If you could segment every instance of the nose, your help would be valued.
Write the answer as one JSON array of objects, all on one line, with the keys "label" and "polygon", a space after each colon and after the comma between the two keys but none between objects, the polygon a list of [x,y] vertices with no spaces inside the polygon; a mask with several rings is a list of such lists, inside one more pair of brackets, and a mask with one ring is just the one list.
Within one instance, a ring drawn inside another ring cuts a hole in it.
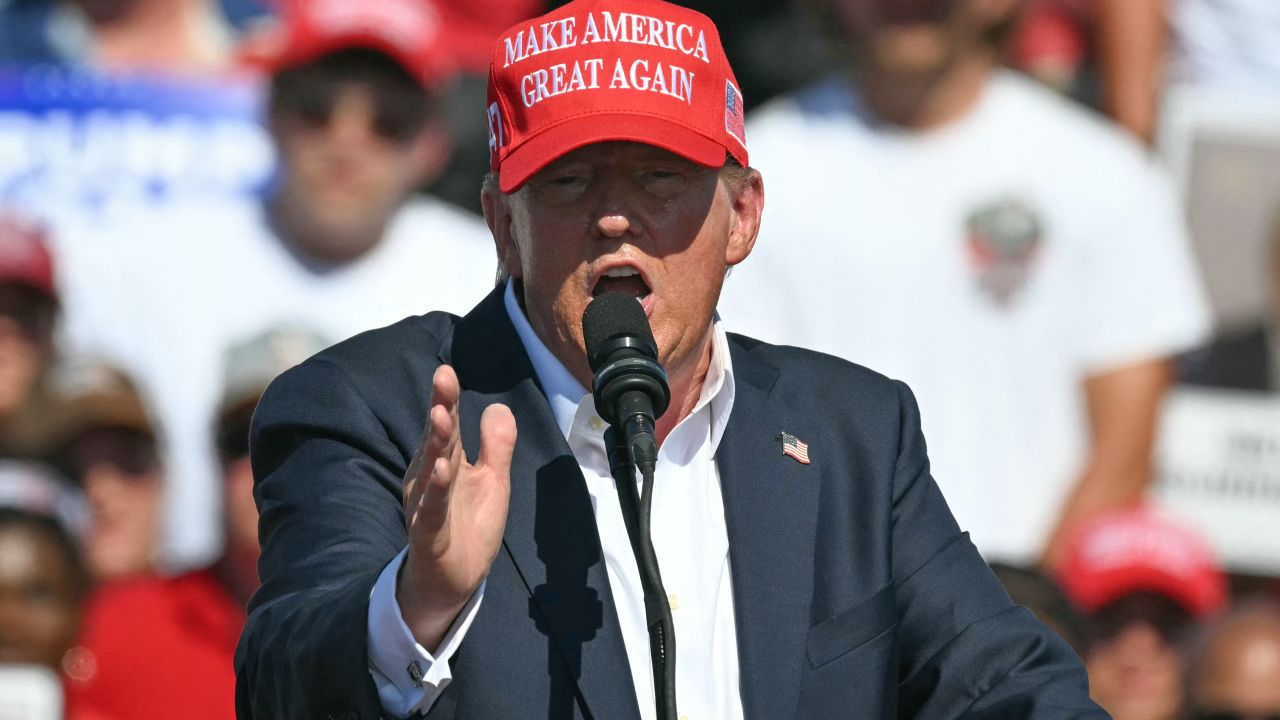
[{"label": "nose", "polygon": [[1167,648],[1165,641],[1157,630],[1150,623],[1138,621],[1131,624],[1122,631],[1116,640],[1122,656],[1127,660],[1138,663],[1147,663],[1151,657],[1160,653]]},{"label": "nose", "polygon": [[620,239],[633,231],[633,213],[629,199],[631,194],[625,186],[626,180],[611,172],[604,172],[596,179],[598,204],[593,223],[593,232],[601,239]]},{"label": "nose", "polygon": [[127,476],[112,464],[107,462],[95,462],[85,469],[82,482],[86,496],[92,509],[96,512],[103,511],[114,506],[116,502],[127,486]]},{"label": "nose", "polygon": [[347,145],[362,144],[373,138],[374,111],[371,100],[362,93],[349,91],[341,94],[335,101],[326,130],[326,134],[331,142]]},{"label": "nose", "polygon": [[612,212],[600,216],[596,222],[596,228],[600,235],[605,238],[614,239],[620,238],[626,235],[630,228],[631,222],[625,214],[617,212]]}]

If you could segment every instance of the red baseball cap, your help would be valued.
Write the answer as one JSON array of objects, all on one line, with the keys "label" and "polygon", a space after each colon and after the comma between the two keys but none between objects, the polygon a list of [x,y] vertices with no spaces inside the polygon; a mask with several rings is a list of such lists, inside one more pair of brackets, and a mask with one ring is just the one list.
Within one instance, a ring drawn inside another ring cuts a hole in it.
[{"label": "red baseball cap", "polygon": [[274,70],[298,66],[338,51],[357,48],[371,49],[388,55],[425,86],[431,86],[448,74],[447,54],[442,47],[440,12],[430,0],[281,0],[279,10],[280,26],[266,36],[253,39],[246,53],[251,61],[256,60]]},{"label": "red baseball cap", "polygon": [[632,141],[658,146],[707,167],[720,167],[728,154],[747,166],[742,96],[712,21],[698,12],[658,0],[576,0],[552,12],[508,29],[495,43],[489,69],[488,116],[492,170],[498,173],[500,190],[510,193],[555,159],[577,148],[603,141]]},{"label": "red baseball cap", "polygon": [[0,282],[18,282],[34,288],[50,298],[56,298],[52,257],[47,245],[47,230],[42,224],[13,214],[0,214]]},{"label": "red baseball cap", "polygon": [[1057,568],[1057,576],[1066,593],[1084,610],[1091,613],[1126,595],[1146,591],[1157,593],[1174,601],[1198,618],[1220,611],[1227,600],[1226,579],[1213,551],[1201,536],[1145,507],[1106,516],[1083,526],[1070,540],[1063,563]]}]

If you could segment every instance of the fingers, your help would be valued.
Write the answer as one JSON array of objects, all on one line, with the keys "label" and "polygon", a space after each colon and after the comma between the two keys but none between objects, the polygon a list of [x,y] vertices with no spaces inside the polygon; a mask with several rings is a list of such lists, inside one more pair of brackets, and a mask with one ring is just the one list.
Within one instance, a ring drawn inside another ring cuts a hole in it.
[{"label": "fingers", "polygon": [[442,365],[436,371],[433,377],[433,387],[430,412],[431,430],[426,436],[427,453],[429,461],[441,457],[452,457],[456,452],[459,445],[459,429],[458,402],[460,395],[460,386],[454,371],[449,365]]},{"label": "fingers", "polygon": [[507,406],[499,404],[489,406],[481,416],[479,454],[475,466],[468,465],[461,443],[459,408],[460,389],[456,374],[448,365],[438,368],[433,378],[433,389],[428,421],[422,442],[405,477],[405,509],[410,525],[428,533],[443,526],[447,517],[454,487],[460,478],[474,469],[484,470],[487,476],[508,480],[516,438],[515,418]]},{"label": "fingers", "polygon": [[461,460],[458,415],[459,384],[456,375],[451,367],[442,364],[434,374],[427,424],[422,441],[405,475],[404,499],[406,512],[412,514],[427,491],[428,480],[435,475],[437,462],[443,458],[454,464]]},{"label": "fingers", "polygon": [[515,420],[511,411],[506,405],[494,404],[486,408],[481,417],[480,428],[480,447],[476,466],[484,468],[503,478],[508,478],[517,435]]}]

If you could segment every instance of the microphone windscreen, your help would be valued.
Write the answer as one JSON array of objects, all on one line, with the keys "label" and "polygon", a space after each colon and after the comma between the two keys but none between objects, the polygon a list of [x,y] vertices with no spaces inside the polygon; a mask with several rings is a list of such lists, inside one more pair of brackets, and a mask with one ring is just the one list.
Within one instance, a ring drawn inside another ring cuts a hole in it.
[{"label": "microphone windscreen", "polygon": [[651,348],[650,354],[656,359],[656,345],[647,318],[639,301],[633,296],[618,292],[607,292],[596,297],[588,305],[583,315],[583,331],[588,361],[593,372],[597,370],[604,359],[599,352],[608,340],[623,336],[639,339]]}]

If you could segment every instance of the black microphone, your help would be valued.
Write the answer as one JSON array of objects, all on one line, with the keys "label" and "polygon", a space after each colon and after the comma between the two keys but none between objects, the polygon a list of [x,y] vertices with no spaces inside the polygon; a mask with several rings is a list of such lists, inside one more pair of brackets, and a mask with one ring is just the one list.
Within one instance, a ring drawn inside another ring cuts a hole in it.
[{"label": "black microphone", "polygon": [[654,431],[655,420],[667,410],[670,398],[667,376],[657,359],[657,347],[642,306],[633,296],[617,292],[608,292],[596,297],[587,307],[583,316],[583,329],[589,366],[594,375],[592,387],[597,413],[610,425],[623,431],[632,460],[643,475],[654,473],[658,451]]},{"label": "black microphone", "polygon": [[[674,624],[651,538],[652,499],[658,450],[654,432],[654,423],[668,408],[670,396],[667,376],[657,359],[657,347],[642,307],[633,296],[611,291],[595,298],[583,313],[583,329],[589,365],[593,373],[592,389],[597,413],[610,424],[604,435],[611,473],[618,488],[620,506],[639,571],[650,643],[657,716],[658,720],[677,720]],[[635,471],[640,470],[642,490],[637,496]]]}]

